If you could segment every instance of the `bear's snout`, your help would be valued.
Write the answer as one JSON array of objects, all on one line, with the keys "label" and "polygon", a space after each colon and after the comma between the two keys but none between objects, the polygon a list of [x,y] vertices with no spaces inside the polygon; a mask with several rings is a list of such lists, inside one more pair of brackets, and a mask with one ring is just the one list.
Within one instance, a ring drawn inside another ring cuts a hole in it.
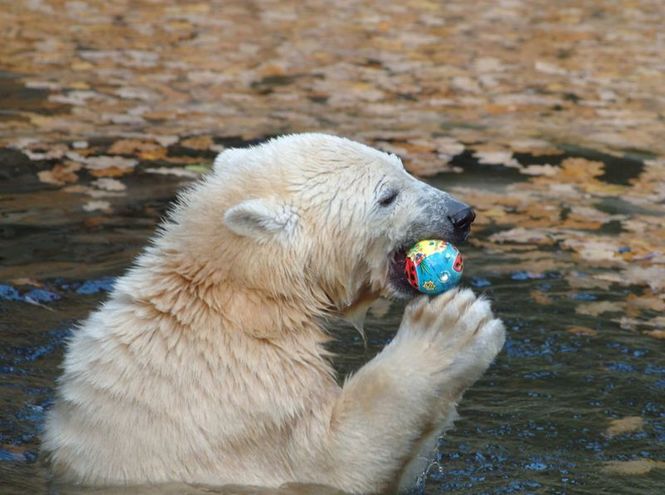
[{"label": "bear's snout", "polygon": [[408,237],[413,242],[424,239],[442,239],[455,244],[465,241],[470,233],[471,225],[475,219],[476,215],[472,207],[445,192],[426,185],[423,191],[423,209],[419,214],[417,220],[411,227]]},{"label": "bear's snout", "polygon": [[459,210],[448,215],[448,219],[455,230],[455,236],[461,238],[466,239],[469,234],[471,225],[475,219],[476,215],[473,209],[469,206],[462,204],[462,206]]}]

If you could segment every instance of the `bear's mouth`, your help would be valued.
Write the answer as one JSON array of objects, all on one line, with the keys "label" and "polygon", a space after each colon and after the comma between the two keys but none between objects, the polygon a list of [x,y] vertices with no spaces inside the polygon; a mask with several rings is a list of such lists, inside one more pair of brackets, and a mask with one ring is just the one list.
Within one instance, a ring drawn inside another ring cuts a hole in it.
[{"label": "bear's mouth", "polygon": [[411,298],[417,296],[419,293],[409,282],[406,276],[405,271],[406,252],[416,241],[414,241],[399,248],[393,252],[390,258],[388,278],[388,282],[392,290],[398,298]]}]

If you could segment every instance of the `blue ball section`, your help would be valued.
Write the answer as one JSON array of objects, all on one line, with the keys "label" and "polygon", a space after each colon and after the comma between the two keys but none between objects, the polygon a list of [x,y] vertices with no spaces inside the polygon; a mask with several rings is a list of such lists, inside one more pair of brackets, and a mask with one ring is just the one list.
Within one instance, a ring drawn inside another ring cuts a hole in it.
[{"label": "blue ball section", "polygon": [[[412,285],[420,292],[430,295],[436,295],[447,291],[457,286],[461,280],[463,269],[462,258],[457,248],[448,242],[437,240],[425,240],[419,242],[410,249],[407,254],[407,277]],[[413,276],[415,270],[415,281]],[[409,271],[412,272],[409,278]]]}]

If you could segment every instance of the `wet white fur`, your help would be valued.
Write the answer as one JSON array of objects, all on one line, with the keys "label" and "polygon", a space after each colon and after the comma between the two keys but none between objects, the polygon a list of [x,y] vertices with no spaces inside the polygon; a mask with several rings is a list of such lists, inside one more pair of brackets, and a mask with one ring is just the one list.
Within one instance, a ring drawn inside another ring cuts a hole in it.
[{"label": "wet white fur", "polygon": [[[89,484],[127,484],[177,481],[274,487],[291,482],[320,483],[356,493],[395,490],[397,486],[407,487],[424,467],[418,451],[430,449],[436,436],[451,424],[461,394],[484,372],[504,343],[502,322],[493,318],[489,304],[467,290],[450,292],[431,300],[423,298],[410,302],[394,341],[339,387],[323,347],[328,338],[320,322],[324,318],[349,312],[360,300],[393,295],[387,281],[388,255],[406,228],[419,214],[418,196],[427,186],[406,174],[398,158],[348,140],[319,134],[286,136],[251,149],[226,151],[216,158],[214,172],[185,192],[152,243],[116,285],[107,302],[76,329],[68,345],[56,403],[47,420],[43,443],[57,473],[66,479]],[[390,208],[376,208],[377,199],[387,186],[399,189],[400,196]]]}]

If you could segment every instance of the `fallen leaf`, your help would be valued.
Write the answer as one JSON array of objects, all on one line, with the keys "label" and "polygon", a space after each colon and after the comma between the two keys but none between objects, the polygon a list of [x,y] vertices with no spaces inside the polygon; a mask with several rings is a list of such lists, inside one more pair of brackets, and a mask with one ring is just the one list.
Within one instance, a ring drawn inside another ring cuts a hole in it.
[{"label": "fallen leaf", "polygon": [[489,241],[502,243],[506,242],[521,243],[531,243],[541,245],[550,245],[554,243],[554,240],[548,232],[544,230],[534,229],[529,229],[518,227],[505,231],[499,232],[490,236]]},{"label": "fallen leaf", "polygon": [[95,200],[91,200],[93,201],[89,201],[83,205],[83,211],[90,212],[100,210],[108,213],[111,209],[110,203],[107,201]]},{"label": "fallen leaf", "polygon": [[586,261],[597,262],[608,262],[612,264],[625,264],[619,252],[619,246],[610,240],[602,240],[591,238],[570,238],[565,240],[561,243],[561,247],[574,251],[579,257]]},{"label": "fallen leaf", "polygon": [[[622,329],[633,330],[645,327],[656,329],[657,332],[665,328],[665,316],[660,316],[646,320],[638,318],[633,318],[626,316],[622,316],[620,319],[612,319],[612,321],[617,321]],[[654,337],[658,338],[658,334],[656,334]]]},{"label": "fallen leaf", "polygon": [[208,150],[214,143],[210,136],[196,136],[184,140],[180,142],[180,145],[187,148],[198,150]]},{"label": "fallen leaf", "polygon": [[166,156],[167,150],[162,146],[154,142],[136,139],[124,139],[117,141],[109,148],[108,152],[113,154],[137,156],[143,160],[155,160],[160,159]]},{"label": "fallen leaf", "polygon": [[67,151],[67,147],[61,144],[48,146],[41,144],[35,144],[23,150],[23,151],[30,159],[35,161],[59,159],[63,157]]},{"label": "fallen leaf", "polygon": [[599,283],[616,283],[618,284],[623,282],[624,280],[620,273],[615,272],[617,271],[610,272],[603,272],[592,274],[592,278],[593,278],[599,281]]},{"label": "fallen leaf", "polygon": [[595,316],[608,312],[619,312],[623,311],[623,304],[618,302],[602,301],[592,302],[578,305],[575,309],[577,313],[586,315]]},{"label": "fallen leaf", "polygon": [[160,168],[147,168],[146,172],[164,175],[172,175],[181,177],[196,178],[200,175],[195,172],[188,170],[180,168],[158,167]]},{"label": "fallen leaf", "polygon": [[630,416],[610,421],[610,424],[606,431],[605,435],[609,438],[626,433],[629,433],[642,430],[644,425],[644,421],[642,417],[638,416]]},{"label": "fallen leaf", "polygon": [[109,167],[100,169],[91,170],[90,174],[95,177],[119,177],[131,174],[134,169],[128,168],[122,168],[114,166]]},{"label": "fallen leaf", "polygon": [[510,151],[499,150],[495,151],[478,151],[474,152],[474,157],[478,160],[480,164],[497,165],[501,165],[514,168],[521,168],[520,164],[513,157],[513,153]]},{"label": "fallen leaf", "polygon": [[528,153],[533,156],[552,155],[558,155],[562,154],[562,150],[558,149],[549,142],[538,139],[520,139],[511,141],[508,143],[512,151],[519,153]]},{"label": "fallen leaf", "polygon": [[587,336],[596,336],[598,332],[591,328],[583,326],[571,326],[566,329],[566,332],[570,333],[574,335]]},{"label": "fallen leaf", "polygon": [[453,139],[449,138],[439,138],[435,140],[436,151],[439,158],[447,161],[460,154],[464,152],[465,146],[461,143]]},{"label": "fallen leaf", "polygon": [[582,158],[576,158],[572,157],[564,160],[561,164],[560,174],[557,176],[566,182],[589,183],[594,178],[601,175],[604,171],[605,167],[604,163],[597,161],[592,161]]},{"label": "fallen leaf", "polygon": [[552,303],[552,301],[550,297],[545,293],[541,291],[537,290],[531,290],[530,295],[531,299],[538,304],[544,305],[548,305]]},{"label": "fallen leaf", "polygon": [[10,281],[13,285],[17,286],[28,285],[38,287],[43,287],[43,284],[37,280],[27,277],[23,277],[19,278],[11,279]]},{"label": "fallen leaf", "polygon": [[78,163],[69,161],[62,164],[56,164],[51,170],[38,172],[38,177],[41,182],[56,185],[61,185],[74,183],[78,181],[78,176],[75,172],[81,169],[81,165]]},{"label": "fallen leaf", "polygon": [[537,176],[537,175],[552,176],[556,174],[559,168],[549,164],[545,164],[543,165],[529,165],[526,167],[520,168],[520,173]]},{"label": "fallen leaf", "polygon": [[200,164],[201,160],[201,157],[193,156],[186,156],[182,155],[178,156],[169,155],[164,157],[163,160],[171,164],[177,165],[181,165]]},{"label": "fallen leaf", "polygon": [[659,292],[665,290],[665,267],[655,266],[644,266],[631,265],[624,270],[622,275],[625,283],[641,285],[647,285],[655,292]]},{"label": "fallen leaf", "polygon": [[104,224],[109,221],[109,219],[103,216],[95,216],[93,217],[88,217],[83,220],[84,225],[88,228],[95,228],[99,226]]},{"label": "fallen leaf", "polygon": [[610,290],[611,282],[606,280],[602,280],[592,277],[585,273],[574,271],[565,273],[565,278],[572,289],[593,289],[598,288],[604,290]]},{"label": "fallen leaf", "polygon": [[626,311],[629,316],[638,316],[643,310],[649,310],[659,312],[665,312],[665,295],[658,296],[656,295],[647,293],[639,295],[630,293],[626,299]]},{"label": "fallen leaf", "polygon": [[534,67],[536,71],[544,73],[550,75],[566,75],[568,71],[556,65],[546,61],[539,60],[535,62]]},{"label": "fallen leaf", "polygon": [[127,158],[116,156],[95,156],[93,157],[87,157],[82,160],[87,168],[95,170],[105,169],[111,167],[115,167],[128,169],[132,169],[137,165],[138,161],[132,158]]},{"label": "fallen leaf", "polygon": [[644,458],[640,459],[624,461],[607,461],[602,470],[608,473],[622,475],[641,475],[646,474],[657,468],[661,469],[665,468],[665,461],[656,461],[652,459],[647,459]]},{"label": "fallen leaf", "polygon": [[150,138],[153,139],[163,147],[167,147],[172,145],[178,142],[178,136],[174,135],[167,135],[157,134],[155,135],[149,135]]},{"label": "fallen leaf", "polygon": [[126,190],[126,185],[119,181],[115,179],[109,178],[101,178],[92,182],[92,185],[100,189],[108,191],[122,191]]}]

